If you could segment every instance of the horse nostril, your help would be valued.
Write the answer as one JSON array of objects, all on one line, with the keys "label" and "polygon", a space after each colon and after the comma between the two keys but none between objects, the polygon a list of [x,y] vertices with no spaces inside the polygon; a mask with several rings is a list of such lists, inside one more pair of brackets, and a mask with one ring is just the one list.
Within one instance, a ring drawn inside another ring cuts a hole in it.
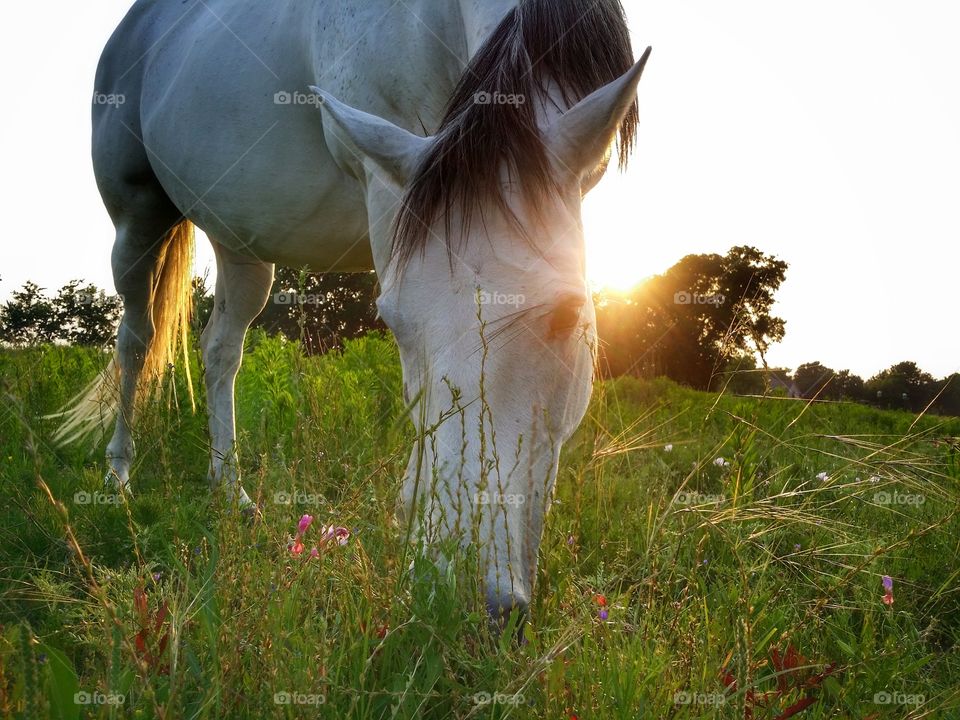
[{"label": "horse nostril", "polygon": [[585,301],[584,296],[579,294],[571,293],[560,298],[551,314],[550,325],[551,336],[556,336],[570,332],[579,324],[581,311]]}]

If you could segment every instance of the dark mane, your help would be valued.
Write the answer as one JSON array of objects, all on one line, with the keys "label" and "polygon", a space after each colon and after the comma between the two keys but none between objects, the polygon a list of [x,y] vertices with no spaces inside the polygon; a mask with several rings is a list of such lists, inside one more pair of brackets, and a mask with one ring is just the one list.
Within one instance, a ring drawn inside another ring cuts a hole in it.
[{"label": "dark mane", "polygon": [[[493,202],[520,226],[502,195],[500,171],[504,167],[518,183],[529,207],[538,208],[540,198],[553,187],[550,165],[537,123],[537,103],[550,79],[558,86],[568,107],[625,73],[635,62],[621,0],[523,0],[510,11],[471,61],[451,97],[434,144],[416,172],[406,192],[396,222],[392,252],[401,269],[414,254],[424,250],[432,224],[443,214],[448,238],[451,234],[451,209],[457,207],[463,211],[463,238],[473,216],[486,203]],[[625,167],[633,143],[637,120],[636,104],[620,126],[617,143],[621,167]],[[523,104],[486,104],[475,102],[480,92],[525,98]],[[449,253],[456,252],[447,239]]]}]

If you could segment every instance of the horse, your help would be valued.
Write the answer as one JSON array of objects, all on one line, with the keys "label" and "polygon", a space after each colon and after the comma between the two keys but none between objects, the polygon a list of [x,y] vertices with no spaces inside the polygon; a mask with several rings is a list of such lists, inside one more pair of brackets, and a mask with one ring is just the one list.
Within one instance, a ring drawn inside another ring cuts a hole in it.
[{"label": "horse", "polygon": [[138,408],[184,346],[189,321],[194,227],[202,227],[212,243],[217,265],[214,310],[201,336],[211,448],[209,480],[241,508],[256,506],[241,485],[234,419],[234,386],[247,329],[269,301],[275,263],[323,272],[377,271],[377,311],[396,339],[401,359],[404,397],[416,432],[398,503],[401,517],[414,519],[430,548],[446,541],[479,551],[483,594],[492,617],[526,611],[532,594],[544,521],[557,479],[560,450],[585,415],[592,389],[596,350],[595,313],[585,274],[581,200],[607,170],[615,143],[623,167],[633,145],[638,120],[637,87],[651,49],[635,62],[620,0],[190,0],[138,0],[108,40],[96,72],[95,97],[123,98],[93,105],[93,164],[100,194],[116,230],[111,260],[114,280],[124,308],[111,368],[65,409],[59,439],[75,440],[102,421],[105,405],[116,409],[116,426],[106,449],[107,483],[128,492],[135,450],[132,433]]}]

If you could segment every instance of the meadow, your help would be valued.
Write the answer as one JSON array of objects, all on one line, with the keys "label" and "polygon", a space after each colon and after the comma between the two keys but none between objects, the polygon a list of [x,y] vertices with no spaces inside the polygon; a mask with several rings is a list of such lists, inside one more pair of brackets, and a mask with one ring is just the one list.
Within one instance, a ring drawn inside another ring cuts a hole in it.
[{"label": "meadow", "polygon": [[[239,446],[245,488],[262,506],[262,521],[247,524],[206,484],[207,443],[202,391],[192,414],[182,373],[170,377],[140,423],[132,499],[103,488],[103,441],[65,449],[52,446],[56,421],[45,419],[93,377],[108,357],[95,351],[50,346],[0,354],[0,716],[18,718],[557,718],[642,720],[648,718],[959,718],[960,699],[960,420],[886,412],[857,405],[699,393],[666,381],[625,378],[597,384],[589,415],[564,450],[556,496],[544,533],[535,598],[519,643],[514,632],[490,633],[467,554],[441,572],[393,513],[413,433],[401,399],[399,362],[392,339],[374,334],[348,343],[344,351],[308,358],[294,343],[253,333],[237,385]],[[290,549],[303,514],[315,517],[298,555]],[[325,526],[343,527],[340,538],[323,535]]]}]

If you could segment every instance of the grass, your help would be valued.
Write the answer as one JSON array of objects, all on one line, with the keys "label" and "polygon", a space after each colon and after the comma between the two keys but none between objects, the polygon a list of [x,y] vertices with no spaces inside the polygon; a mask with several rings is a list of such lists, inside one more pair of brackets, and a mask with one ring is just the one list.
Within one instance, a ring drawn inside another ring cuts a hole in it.
[{"label": "grass", "polygon": [[[245,488],[263,503],[263,522],[246,525],[207,488],[206,417],[189,413],[183,378],[174,378],[140,424],[133,500],[113,504],[102,486],[104,448],[51,448],[52,421],[42,419],[77,391],[106,359],[95,352],[56,347],[0,353],[0,623],[0,716],[19,718],[508,718],[960,718],[960,456],[944,438],[960,436],[960,420],[913,416],[861,407],[698,393],[664,381],[623,379],[598,385],[588,416],[563,453],[557,495],[544,535],[536,592],[523,644],[490,634],[465,556],[443,573],[406,536],[393,513],[413,431],[403,416],[399,366],[392,340],[373,335],[350,343],[343,353],[305,358],[296,345],[257,335],[251,340],[238,384],[239,443]],[[330,545],[315,559],[290,555],[289,539],[304,512],[317,516],[306,545],[317,541],[319,525],[343,525],[352,532],[347,546]],[[882,575],[893,576],[895,603],[883,603]],[[599,594],[606,598],[607,620],[599,618]]]}]

